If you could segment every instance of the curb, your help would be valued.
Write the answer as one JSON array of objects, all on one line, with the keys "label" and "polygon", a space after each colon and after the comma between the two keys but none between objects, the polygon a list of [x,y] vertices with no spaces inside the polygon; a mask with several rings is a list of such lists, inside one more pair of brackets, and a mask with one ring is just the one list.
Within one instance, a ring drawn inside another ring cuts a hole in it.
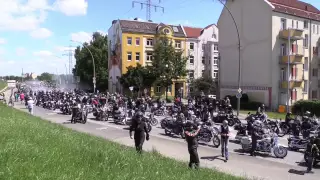
[{"label": "curb", "polygon": [[1,91],[0,89],[0,93],[5,91],[8,87],[7,85],[6,87],[4,87]]}]

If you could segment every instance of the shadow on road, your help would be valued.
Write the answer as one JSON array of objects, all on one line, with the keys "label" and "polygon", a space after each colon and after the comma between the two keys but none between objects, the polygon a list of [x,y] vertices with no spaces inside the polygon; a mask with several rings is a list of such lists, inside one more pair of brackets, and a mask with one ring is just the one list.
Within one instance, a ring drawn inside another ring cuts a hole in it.
[{"label": "shadow on road", "polygon": [[[299,165],[297,166],[306,167],[307,167],[307,163],[304,161],[300,161],[302,162],[295,162]],[[316,164],[318,165],[314,165],[313,168],[314,169],[320,169],[320,165]]]},{"label": "shadow on road", "polygon": [[305,171],[297,170],[293,169],[289,169],[289,171],[288,172],[292,174],[300,175],[304,175],[305,173]]},{"label": "shadow on road", "polygon": [[171,135],[167,135],[163,133],[159,133],[159,135],[170,137],[177,139],[181,139],[181,138],[172,134]]},{"label": "shadow on road", "polygon": [[217,159],[225,162],[225,159],[221,158],[221,156],[208,156],[204,157],[199,158],[201,159],[211,161],[213,161]]},{"label": "shadow on road", "polygon": [[236,144],[240,144],[240,141],[238,140],[229,140],[229,142]]},{"label": "shadow on road", "polygon": [[130,127],[124,127],[123,130],[130,130]]}]

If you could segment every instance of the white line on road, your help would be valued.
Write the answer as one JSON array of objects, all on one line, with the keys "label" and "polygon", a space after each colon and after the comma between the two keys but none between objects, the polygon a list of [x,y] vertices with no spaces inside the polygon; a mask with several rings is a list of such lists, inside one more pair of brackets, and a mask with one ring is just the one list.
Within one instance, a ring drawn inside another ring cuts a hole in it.
[{"label": "white line on road", "polygon": [[98,130],[105,130],[109,128],[107,127],[103,127],[99,128],[95,128]]}]

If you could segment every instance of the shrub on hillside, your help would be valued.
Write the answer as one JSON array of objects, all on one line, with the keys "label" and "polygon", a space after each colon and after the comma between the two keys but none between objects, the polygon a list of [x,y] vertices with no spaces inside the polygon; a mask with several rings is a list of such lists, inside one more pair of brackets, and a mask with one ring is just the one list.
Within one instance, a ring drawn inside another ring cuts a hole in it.
[{"label": "shrub on hillside", "polygon": [[297,115],[301,115],[305,113],[303,112],[310,111],[312,115],[320,116],[320,101],[318,100],[300,100],[295,103],[294,104],[292,108],[292,113]]}]

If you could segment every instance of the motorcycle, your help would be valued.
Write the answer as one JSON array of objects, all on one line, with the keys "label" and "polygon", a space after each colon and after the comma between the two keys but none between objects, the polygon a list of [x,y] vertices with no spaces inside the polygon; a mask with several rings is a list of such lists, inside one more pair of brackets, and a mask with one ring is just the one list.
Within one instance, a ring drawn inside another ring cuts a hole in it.
[{"label": "motorcycle", "polygon": [[108,120],[108,116],[107,111],[105,108],[97,108],[96,110],[96,114],[95,118],[96,116],[96,120],[101,121],[107,121]]},{"label": "motorcycle", "polygon": [[181,138],[185,139],[184,126],[184,122],[180,122],[176,120],[172,120],[174,119],[167,121],[167,123],[165,125],[165,134],[169,136],[173,135],[171,134],[180,135],[181,137]]},{"label": "motorcycle", "polygon": [[213,142],[214,147],[218,148],[219,147],[221,142],[218,133],[219,132],[217,128],[213,127],[211,124],[200,122],[201,127],[200,131],[198,135],[198,141],[202,141],[208,143],[211,141]]},{"label": "motorcycle", "polygon": [[[257,151],[271,154],[272,153],[278,158],[283,158],[287,156],[288,151],[285,147],[278,144],[278,137],[277,135],[273,133],[272,135],[266,134],[263,135],[262,139],[257,141]],[[247,152],[251,151],[252,141],[251,137],[242,137],[241,140],[241,145],[243,150]]]},{"label": "motorcycle", "polygon": [[293,137],[289,137],[288,140],[288,146],[291,150],[296,151],[300,150],[301,149],[305,150],[309,141],[308,139],[302,139],[299,137],[291,136]]},{"label": "motorcycle", "polygon": [[81,122],[82,124],[86,124],[87,120],[87,113],[84,108],[81,108],[79,104],[78,106],[74,107],[73,108],[73,115],[71,119],[71,123]]}]

